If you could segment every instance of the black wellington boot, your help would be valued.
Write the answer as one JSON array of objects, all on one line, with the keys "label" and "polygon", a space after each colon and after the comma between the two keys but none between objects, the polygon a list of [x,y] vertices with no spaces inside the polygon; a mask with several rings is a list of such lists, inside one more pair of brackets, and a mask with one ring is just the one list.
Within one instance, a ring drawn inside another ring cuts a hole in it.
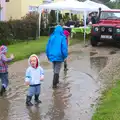
[{"label": "black wellington boot", "polygon": [[37,104],[42,103],[39,99],[39,95],[35,95],[35,103]]},{"label": "black wellington boot", "polygon": [[6,90],[4,86],[3,85],[0,92],[0,96],[4,96],[2,95],[4,94]]},{"label": "black wellington boot", "polygon": [[33,104],[31,102],[32,96],[27,96],[26,101],[26,105],[29,106],[33,106]]},{"label": "black wellington boot", "polygon": [[68,70],[67,66],[67,62],[65,60],[64,65],[64,71],[67,71]]},{"label": "black wellington boot", "polygon": [[59,74],[56,74],[56,79],[58,85],[59,82]]},{"label": "black wellington boot", "polygon": [[57,84],[59,83],[59,74],[55,73],[53,79],[53,88],[57,88]]}]

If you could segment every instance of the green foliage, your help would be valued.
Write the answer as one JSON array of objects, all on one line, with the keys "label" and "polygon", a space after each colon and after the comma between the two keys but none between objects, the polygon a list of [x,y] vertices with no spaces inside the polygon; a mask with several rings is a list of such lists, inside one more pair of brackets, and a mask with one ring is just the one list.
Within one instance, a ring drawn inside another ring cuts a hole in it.
[{"label": "green foliage", "polygon": [[[98,3],[106,4],[104,5],[106,5],[111,8],[111,7],[114,8],[112,5],[112,4],[111,0],[90,0]],[[79,0],[77,1],[82,1],[83,2],[87,0]]]},{"label": "green foliage", "polygon": [[50,14],[49,15],[49,25],[51,26],[56,24],[56,18],[57,20],[55,10],[51,10]]},{"label": "green foliage", "polygon": [[[109,0],[90,0],[92,1],[101,3],[99,2],[103,3],[107,3],[111,1]],[[87,0],[79,0],[77,1],[82,1],[82,2]]]},{"label": "green foliage", "polygon": [[38,13],[28,13],[30,14],[26,14],[26,16],[25,16],[20,20],[14,20],[4,21],[0,22],[0,44],[9,44],[13,43],[13,41],[19,40],[23,40],[36,39],[37,29],[38,29],[37,25],[38,27]]},{"label": "green foliage", "polygon": [[115,86],[107,91],[105,91],[101,99],[101,102],[98,107],[95,114],[93,116],[92,120],[120,120],[120,116],[119,118],[120,112],[120,81],[118,80]]},{"label": "green foliage", "polygon": [[[8,45],[8,51],[7,56],[9,57],[11,53],[13,53],[15,57],[14,61],[13,62],[17,61],[22,60],[29,57],[31,54],[39,54],[43,52],[45,52],[47,41],[48,43],[48,37],[46,36],[41,36],[40,39],[35,40],[31,40],[28,45],[26,42],[20,42],[12,45]],[[80,43],[80,39],[71,39],[70,41],[70,45],[77,44],[75,43]]]},{"label": "green foliage", "polygon": [[27,58],[32,54],[40,54],[41,52],[45,52],[46,45],[47,43],[48,37],[44,36],[41,36],[43,37],[39,37],[41,38],[37,40],[31,40],[28,45],[26,42],[23,42],[11,45],[8,45],[8,51],[7,56],[9,57],[11,53],[13,53],[15,57],[14,61],[22,60],[23,59]]},{"label": "green foliage", "polygon": [[120,9],[120,1],[117,2],[115,1],[111,2],[108,2],[106,5],[113,9]]},{"label": "green foliage", "polygon": [[4,22],[0,21],[0,39],[4,38],[7,39],[8,37],[9,35],[10,37],[10,30],[7,22]]},{"label": "green foliage", "polygon": [[72,19],[73,21],[77,21],[78,19],[76,14],[74,15],[72,15]]},{"label": "green foliage", "polygon": [[107,3],[111,1],[109,0],[98,0],[101,2],[106,4]]},{"label": "green foliage", "polygon": [[69,20],[70,20],[70,18],[69,13],[65,13],[67,14],[63,15],[63,21],[65,22]]}]

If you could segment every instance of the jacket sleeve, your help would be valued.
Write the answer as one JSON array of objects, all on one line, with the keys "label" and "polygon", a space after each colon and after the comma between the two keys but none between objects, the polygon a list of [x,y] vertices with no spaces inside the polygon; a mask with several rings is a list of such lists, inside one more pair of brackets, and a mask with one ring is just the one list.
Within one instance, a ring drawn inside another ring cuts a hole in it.
[{"label": "jacket sleeve", "polygon": [[49,48],[50,40],[49,38],[46,48],[46,53],[48,59],[49,53]]},{"label": "jacket sleeve", "polygon": [[43,76],[44,76],[44,71],[42,67],[40,67],[40,75]]},{"label": "jacket sleeve", "polygon": [[63,58],[66,59],[68,55],[68,47],[65,37],[63,37],[62,41],[62,45],[61,46]]},{"label": "jacket sleeve", "polygon": [[4,55],[1,55],[1,58],[3,62],[8,62],[12,61],[12,58],[8,58]]},{"label": "jacket sleeve", "polygon": [[67,37],[71,34],[67,31],[66,30]]},{"label": "jacket sleeve", "polygon": [[29,67],[26,71],[25,78],[25,82],[30,82],[31,78],[30,70]]},{"label": "jacket sleeve", "polygon": [[44,71],[42,67],[40,67],[40,80],[44,80]]}]

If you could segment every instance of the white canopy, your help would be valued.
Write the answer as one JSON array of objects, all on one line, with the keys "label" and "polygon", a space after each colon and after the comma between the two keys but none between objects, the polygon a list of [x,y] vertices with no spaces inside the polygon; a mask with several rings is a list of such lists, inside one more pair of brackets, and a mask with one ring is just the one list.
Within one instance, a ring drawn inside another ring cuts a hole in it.
[{"label": "white canopy", "polygon": [[[80,2],[76,0],[67,0],[63,1],[59,1],[54,3],[44,4],[39,6],[39,14],[40,12],[39,19],[39,37],[40,35],[40,29],[41,17],[41,13],[42,9],[57,10],[65,10],[76,11],[80,11],[84,12],[84,28],[86,28],[86,22],[87,12],[95,11],[99,11],[98,10],[101,6],[101,9],[107,9],[107,7],[102,4],[96,3],[88,0],[85,2]],[[85,41],[85,31],[84,33],[84,43]],[[86,29],[85,30],[86,32]]]},{"label": "white canopy", "polygon": [[90,0],[86,0],[84,3],[89,5],[95,8],[101,8],[103,10],[110,10],[110,8],[103,4],[97,3]]},{"label": "white canopy", "polygon": [[99,9],[95,6],[94,8],[94,6],[90,7],[92,6],[86,3],[82,2],[81,2],[74,0],[67,0],[63,1],[60,1],[53,3],[40,5],[39,8],[39,9],[43,9],[58,10],[65,10],[80,11],[90,11],[97,10]]}]

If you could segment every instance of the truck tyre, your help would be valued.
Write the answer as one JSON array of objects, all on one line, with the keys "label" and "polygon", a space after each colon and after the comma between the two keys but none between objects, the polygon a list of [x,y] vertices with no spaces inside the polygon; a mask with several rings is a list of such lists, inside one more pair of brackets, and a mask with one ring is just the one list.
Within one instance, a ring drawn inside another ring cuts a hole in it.
[{"label": "truck tyre", "polygon": [[94,47],[98,45],[98,41],[96,37],[91,37],[91,45]]}]

